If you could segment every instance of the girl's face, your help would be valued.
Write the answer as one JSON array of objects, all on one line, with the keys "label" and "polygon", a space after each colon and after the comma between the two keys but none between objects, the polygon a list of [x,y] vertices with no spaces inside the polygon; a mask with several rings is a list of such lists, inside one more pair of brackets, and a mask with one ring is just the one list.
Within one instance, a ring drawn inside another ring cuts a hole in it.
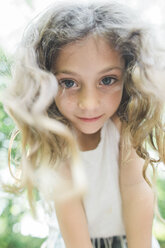
[{"label": "girl's face", "polygon": [[59,110],[62,114],[72,125],[79,132],[86,134],[93,134],[99,131],[106,121],[115,114],[119,106],[121,100],[123,87],[123,80],[124,62],[118,52],[111,48],[107,42],[102,38],[95,39],[92,37],[88,37],[82,41],[66,45],[60,53],[54,68],[55,74],[59,84],[59,88],[58,93],[55,99],[56,104]]}]

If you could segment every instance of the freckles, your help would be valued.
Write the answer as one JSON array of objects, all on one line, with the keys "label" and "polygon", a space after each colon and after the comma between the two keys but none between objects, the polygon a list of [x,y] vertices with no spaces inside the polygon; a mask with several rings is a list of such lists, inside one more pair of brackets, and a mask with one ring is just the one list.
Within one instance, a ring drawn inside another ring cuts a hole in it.
[{"label": "freckles", "polygon": [[108,91],[109,96],[110,95],[117,94],[122,94],[122,92],[123,86],[121,85],[116,85]]},{"label": "freckles", "polygon": [[58,110],[64,111],[68,111],[68,109],[69,109],[73,108],[71,107],[75,105],[75,99],[73,95],[66,93],[66,90],[64,89],[60,91],[59,91],[56,97],[55,98],[55,102],[57,106],[60,109]]},{"label": "freckles", "polygon": [[109,100],[110,101],[114,101],[113,99],[115,99],[115,101],[118,101],[121,99],[123,90],[123,85],[114,85],[114,87],[113,87],[108,90],[107,90],[106,94]]},{"label": "freckles", "polygon": [[109,91],[107,95],[108,97],[107,101],[108,101],[110,105],[118,106],[120,103],[122,98],[123,86],[121,85],[117,85]]}]

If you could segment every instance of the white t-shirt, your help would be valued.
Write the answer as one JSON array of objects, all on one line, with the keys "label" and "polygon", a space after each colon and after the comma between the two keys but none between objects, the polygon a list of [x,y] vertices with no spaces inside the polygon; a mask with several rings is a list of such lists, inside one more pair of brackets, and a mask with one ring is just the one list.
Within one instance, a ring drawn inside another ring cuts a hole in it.
[{"label": "white t-shirt", "polygon": [[119,170],[118,166],[119,154],[119,143],[120,135],[115,125],[110,118],[104,125],[101,131],[101,139],[99,145],[93,150],[82,152],[80,153],[87,178],[88,184],[88,191],[86,197],[85,195],[84,203],[88,224],[90,236],[91,238],[108,237],[121,235],[125,235],[125,231],[122,217],[121,200],[119,184]]},{"label": "white t-shirt", "polygon": [[[96,149],[89,151],[84,152],[80,152],[84,166],[88,182],[88,192],[84,200],[84,205],[88,223],[90,238],[104,238],[108,237],[115,236],[125,235],[125,231],[122,217],[121,200],[119,185],[119,171],[118,164],[119,156],[119,145],[120,135],[114,123],[109,119],[102,128],[101,133],[101,139],[99,144]],[[49,228],[50,230],[48,239],[42,244],[41,248],[65,248],[65,245],[59,229],[55,212],[48,218]],[[153,236],[152,248],[160,248],[160,247],[156,239]]]}]

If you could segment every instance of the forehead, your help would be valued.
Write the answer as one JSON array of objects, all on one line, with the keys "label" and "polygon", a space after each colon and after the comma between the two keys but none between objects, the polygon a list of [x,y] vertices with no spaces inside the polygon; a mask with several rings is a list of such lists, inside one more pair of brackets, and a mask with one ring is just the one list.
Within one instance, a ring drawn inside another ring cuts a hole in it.
[{"label": "forehead", "polygon": [[66,67],[71,66],[76,68],[77,66],[82,67],[91,65],[91,63],[98,66],[99,67],[104,64],[107,65],[122,66],[123,62],[120,55],[118,51],[117,51],[113,48],[112,47],[108,41],[101,37],[97,37],[89,36],[91,37],[87,37],[80,41],[72,42],[72,43],[65,46],[60,50],[58,57],[55,64],[55,69],[57,70],[61,68],[62,67]]}]

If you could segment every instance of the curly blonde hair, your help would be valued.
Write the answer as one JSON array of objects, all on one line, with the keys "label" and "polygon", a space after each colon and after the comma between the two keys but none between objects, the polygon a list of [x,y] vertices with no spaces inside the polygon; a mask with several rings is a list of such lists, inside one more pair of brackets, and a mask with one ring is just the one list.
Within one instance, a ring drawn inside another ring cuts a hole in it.
[{"label": "curly blonde hair", "polygon": [[[18,128],[21,134],[22,153],[21,166],[22,172],[21,176],[20,187],[28,186],[29,192],[29,198],[31,199],[32,191],[33,187],[38,187],[39,178],[34,174],[44,168],[49,168],[56,172],[63,163],[67,165],[71,168],[73,180],[73,186],[79,193],[84,191],[85,180],[82,173],[78,153],[77,145],[69,128],[69,123],[60,113],[55,103],[54,98],[58,89],[58,83],[53,73],[52,68],[58,58],[61,48],[70,43],[81,40],[90,35],[102,37],[108,41],[111,47],[118,51],[125,62],[125,72],[123,96],[118,110],[118,114],[123,124],[123,134],[125,138],[122,145],[127,145],[131,144],[136,150],[137,154],[146,161],[144,169],[144,177],[146,178],[145,173],[148,163],[155,163],[157,160],[153,159],[148,151],[149,146],[157,152],[159,160],[165,162],[165,140],[162,122],[162,104],[154,93],[148,89],[154,87],[154,82],[151,76],[155,69],[159,69],[153,47],[152,36],[147,26],[138,22],[131,10],[117,3],[107,3],[77,4],[70,4],[50,6],[45,12],[34,19],[27,28],[25,32],[17,54],[17,58],[14,70],[13,81],[5,96],[5,105],[8,112],[15,121]],[[44,174],[44,179],[48,174]],[[58,181],[59,177],[55,175]]]}]

